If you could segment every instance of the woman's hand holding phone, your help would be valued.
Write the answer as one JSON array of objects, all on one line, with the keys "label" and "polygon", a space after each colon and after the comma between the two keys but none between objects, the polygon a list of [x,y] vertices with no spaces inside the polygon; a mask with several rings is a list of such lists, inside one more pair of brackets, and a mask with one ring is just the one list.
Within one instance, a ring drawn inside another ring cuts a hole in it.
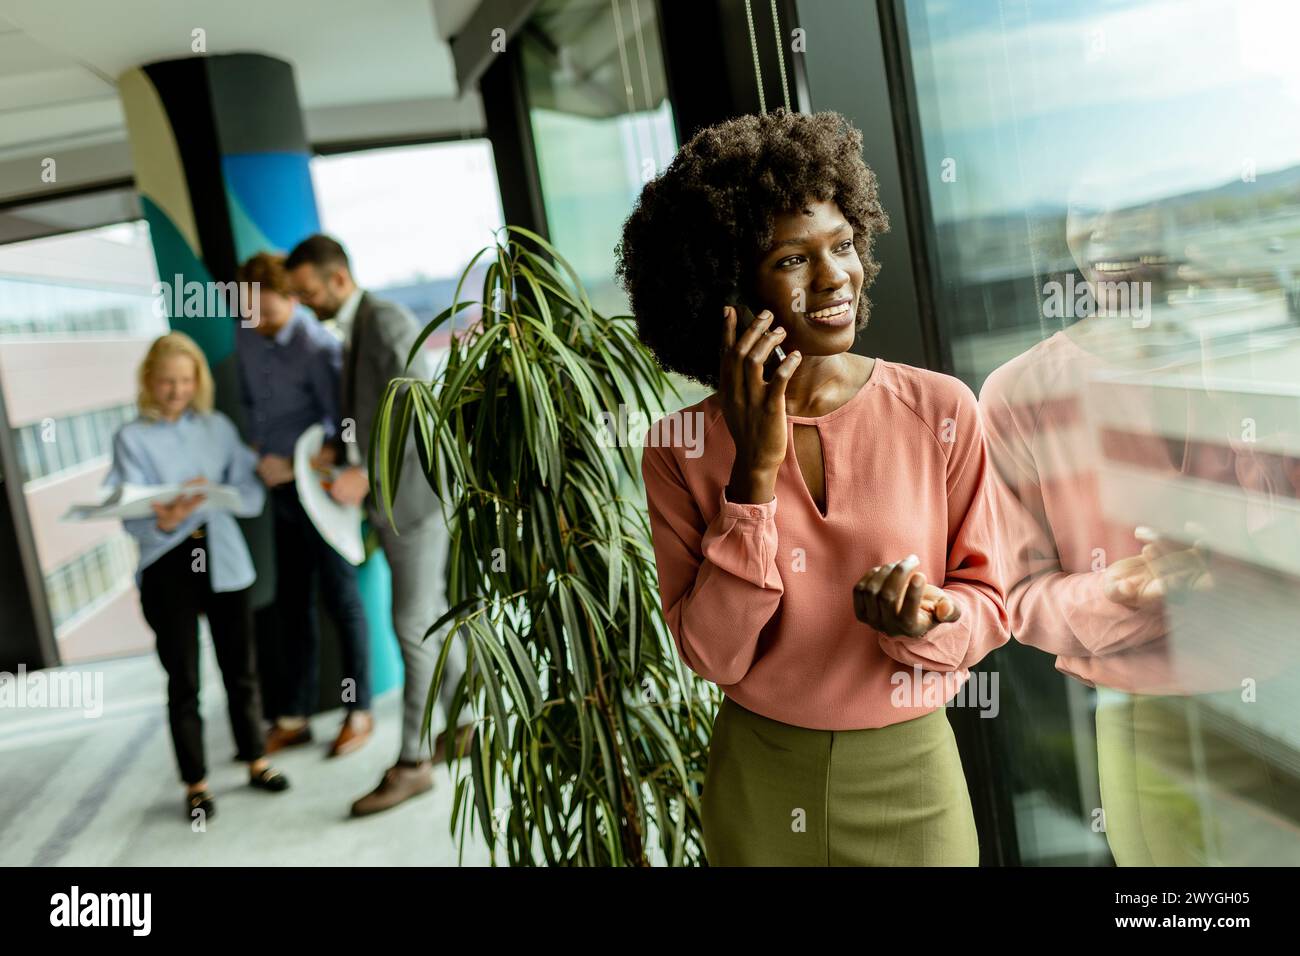
[{"label": "woman's hand holding phone", "polygon": [[738,331],[739,316],[735,307],[727,306],[724,311],[724,327],[719,390],[726,422],[736,447],[736,455],[726,495],[729,501],[741,503],[765,503],[773,499],[777,472],[786,455],[787,433],[784,401],[786,385],[802,359],[797,351],[785,357],[772,374],[770,381],[764,379],[764,369],[773,351],[785,337],[785,330],[779,327],[768,332],[774,317],[770,311],[764,310],[749,327]]},{"label": "woman's hand holding phone", "polygon": [[[732,307],[737,311],[738,332],[742,333],[750,328],[757,321],[754,313],[742,303],[738,303]],[[781,345],[777,344],[772,350],[772,355],[776,358],[764,364],[764,380],[769,380],[770,373],[774,370],[773,361],[777,364],[785,360],[787,356]]]}]

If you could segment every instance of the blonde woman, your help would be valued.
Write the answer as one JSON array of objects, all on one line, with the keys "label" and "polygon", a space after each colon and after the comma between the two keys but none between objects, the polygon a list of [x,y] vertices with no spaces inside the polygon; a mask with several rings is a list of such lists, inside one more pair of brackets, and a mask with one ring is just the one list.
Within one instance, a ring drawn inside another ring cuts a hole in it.
[{"label": "blonde woman", "polygon": [[[234,424],[213,406],[213,382],[205,357],[192,338],[174,331],[154,341],[139,370],[139,418],[123,426],[114,437],[113,465],[106,486],[184,484],[196,490],[154,507],[155,517],[124,520],[124,525],[139,543],[140,561],[137,576],[144,616],[156,635],[157,651],[168,676],[168,706],[172,739],[186,793],[187,814],[212,818],[216,808],[207,783],[199,698],[199,614],[207,618],[227,694],[230,719],[238,749],[237,759],[248,763],[252,787],[277,793],[288,788],[288,780],[265,760],[249,592],[256,574],[236,517],[254,517],[264,508],[265,492],[256,474],[257,455],[241,443]],[[240,492],[240,506],[234,513],[206,506],[202,487],[209,483],[235,486]]]}]

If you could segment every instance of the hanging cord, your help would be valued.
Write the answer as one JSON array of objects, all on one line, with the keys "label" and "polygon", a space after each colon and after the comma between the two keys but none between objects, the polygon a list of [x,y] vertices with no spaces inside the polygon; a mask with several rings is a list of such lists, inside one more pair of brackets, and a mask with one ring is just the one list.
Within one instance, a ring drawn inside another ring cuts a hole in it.
[{"label": "hanging cord", "polygon": [[671,159],[672,149],[663,150],[664,155],[660,155],[661,138],[657,134],[658,129],[652,116],[653,106],[651,99],[652,86],[643,30],[641,24],[638,0],[631,0],[633,19],[633,25],[636,41],[638,57],[643,83],[644,114],[643,119],[647,136],[652,145],[651,151],[657,170],[664,168]]},{"label": "hanging cord", "polygon": [[639,61],[643,84],[643,95],[645,112],[649,113],[652,107],[650,100],[651,85],[639,10],[638,0],[631,0],[631,5],[633,17],[633,26],[635,34]]},{"label": "hanging cord", "polygon": [[791,109],[783,51],[783,39],[780,26],[776,0],[771,0],[771,9],[776,47],[783,97],[786,111],[790,113]]},{"label": "hanging cord", "polygon": [[766,115],[765,98],[758,50],[752,13],[751,0],[745,0],[745,5],[751,49],[755,71],[760,110],[761,114]]},{"label": "hanging cord", "polygon": [[[638,110],[635,98],[635,88],[630,71],[626,53],[626,40],[619,7],[621,0],[610,0],[616,32],[616,39],[627,105],[627,113],[629,121],[629,128],[637,151],[643,159],[648,155],[642,135],[642,123],[638,121]],[[657,163],[657,159],[654,155],[653,136],[651,136],[649,154]],[[643,98],[648,99],[648,91]]]},{"label": "hanging cord", "polygon": [[[766,114],[765,94],[751,3],[751,0],[745,0],[745,6],[750,43],[754,66],[760,109],[761,114]],[[783,53],[783,45],[776,0],[770,0],[774,34],[784,104],[787,112],[791,110],[790,100]]]},{"label": "hanging cord", "polygon": [[621,69],[625,95],[627,99],[628,112],[633,115],[636,111],[636,107],[633,93],[634,89],[627,60],[625,41],[621,17],[617,0],[611,0],[611,7],[616,33],[616,39]]},{"label": "hanging cord", "polygon": [[653,163],[656,172],[665,167],[671,158],[672,148],[663,146],[656,129],[651,98],[652,87],[645,47],[644,33],[641,27],[638,0],[630,0],[633,28],[643,86],[641,96],[643,108],[639,110],[636,103],[635,88],[627,55],[627,39],[620,10],[621,0],[611,0],[611,8],[616,34],[616,39],[631,132],[636,147],[643,159],[649,158]]}]

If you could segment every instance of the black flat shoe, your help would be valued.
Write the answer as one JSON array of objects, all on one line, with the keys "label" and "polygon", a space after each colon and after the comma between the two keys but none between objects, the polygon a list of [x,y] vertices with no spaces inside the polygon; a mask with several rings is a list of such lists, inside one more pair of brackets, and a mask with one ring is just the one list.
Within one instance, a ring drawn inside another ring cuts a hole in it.
[{"label": "black flat shoe", "polygon": [[198,818],[195,811],[202,811],[202,818],[205,822],[212,819],[215,815],[215,803],[210,792],[205,789],[187,795],[187,817],[191,820]]},{"label": "black flat shoe", "polygon": [[288,789],[290,785],[288,779],[279,771],[272,767],[267,767],[257,774],[250,777],[250,787],[271,792],[282,792]]}]

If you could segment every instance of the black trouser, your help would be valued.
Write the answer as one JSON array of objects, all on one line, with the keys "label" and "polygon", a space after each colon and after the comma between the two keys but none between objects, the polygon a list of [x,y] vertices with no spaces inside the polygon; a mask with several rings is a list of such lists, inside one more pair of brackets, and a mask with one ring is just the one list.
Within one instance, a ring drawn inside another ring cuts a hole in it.
[{"label": "black trouser", "polygon": [[340,689],[340,702],[347,710],[370,710],[371,696],[369,673],[369,633],[354,567],[338,554],[321,536],[301,506],[295,486],[290,483],[272,489],[277,572],[276,615],[282,640],[285,686],[276,690],[273,716],[307,716],[317,711],[319,698],[320,638],[317,611],[318,586],[339,638],[344,679],[351,681]]},{"label": "black trouser", "polygon": [[199,613],[206,616],[225,688],[231,726],[238,749],[237,759],[249,763],[264,755],[264,746],[249,590],[213,593],[206,568],[212,554],[206,553],[200,564],[192,552],[201,548],[208,552],[209,539],[188,537],[143,571],[140,592],[144,617],[155,633],[157,651],[168,676],[168,708],[172,738],[182,780],[189,785],[204,779],[206,771],[199,698],[200,676]]}]

